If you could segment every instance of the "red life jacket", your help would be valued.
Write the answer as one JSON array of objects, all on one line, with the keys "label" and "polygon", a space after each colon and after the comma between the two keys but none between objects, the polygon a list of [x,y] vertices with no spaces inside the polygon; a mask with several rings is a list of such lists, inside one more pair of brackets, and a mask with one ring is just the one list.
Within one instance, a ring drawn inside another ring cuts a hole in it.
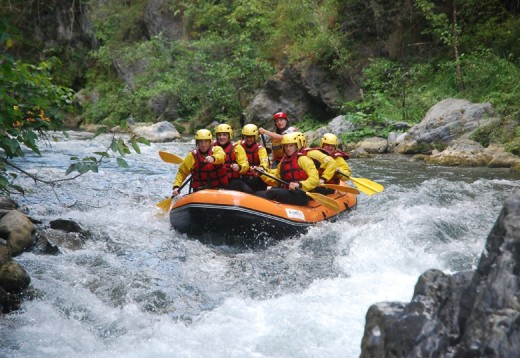
[{"label": "red life jacket", "polygon": [[[307,173],[302,169],[298,163],[298,158],[304,154],[298,153],[293,154],[291,157],[284,156],[280,163],[280,175],[281,179],[287,182],[302,181],[307,179],[308,177]],[[287,188],[287,185],[282,185],[282,187]]]},{"label": "red life jacket", "polygon": [[335,150],[333,153],[329,154],[327,155],[329,155],[335,159],[339,157],[343,157],[345,159],[343,160],[348,160],[350,157],[348,153]]},{"label": "red life jacket", "polygon": [[[195,164],[191,171],[192,178],[191,187],[194,189],[204,186],[211,188],[217,188],[228,184],[228,180],[227,171],[225,165],[217,165],[205,162],[205,157],[196,149],[192,151],[192,153],[195,159]],[[213,153],[213,148],[210,148],[206,156],[211,156]]]},{"label": "red life jacket", "polygon": [[[259,150],[262,146],[256,142],[250,147],[247,146],[245,141],[244,140],[240,142],[246,153],[248,162],[251,167],[254,166],[258,166],[260,165]],[[249,172],[244,175],[248,176],[254,176],[255,174],[250,170]]]},{"label": "red life jacket", "polygon": [[224,166],[225,166],[227,171],[228,179],[231,179],[240,178],[240,174],[237,170],[236,172],[231,169],[231,165],[235,163],[236,163],[236,154],[234,150],[236,144],[235,144],[230,141],[230,142],[227,143],[225,147],[217,143],[213,145],[218,145],[222,147],[226,155]]}]

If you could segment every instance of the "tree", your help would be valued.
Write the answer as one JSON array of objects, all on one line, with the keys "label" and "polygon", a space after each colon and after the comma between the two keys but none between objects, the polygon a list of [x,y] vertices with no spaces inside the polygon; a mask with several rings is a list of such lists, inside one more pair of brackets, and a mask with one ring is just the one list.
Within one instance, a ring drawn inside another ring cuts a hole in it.
[{"label": "tree", "polygon": [[[0,109],[0,193],[9,195],[16,192],[23,193],[23,188],[13,183],[17,176],[17,172],[22,172],[30,176],[35,180],[51,184],[59,180],[48,181],[35,177],[10,161],[12,158],[24,156],[24,147],[28,148],[36,154],[41,155],[38,146],[38,140],[47,137],[48,130],[58,130],[62,127],[64,114],[71,111],[73,93],[71,89],[53,84],[52,79],[49,73],[50,65],[46,62],[42,62],[37,65],[17,61],[7,52],[12,45],[12,41],[0,22],[0,48],[3,52],[0,56]],[[67,170],[66,175],[76,172],[76,176],[60,180],[70,180],[89,171],[97,172],[104,159],[110,157],[109,150],[116,154],[118,166],[128,167],[127,163],[122,157],[130,152],[129,146],[114,136],[110,147],[104,151],[96,152],[96,156],[90,156],[82,158],[72,157],[73,162]],[[131,145],[137,153],[141,153],[136,142],[148,143],[144,138],[131,139]]]}]

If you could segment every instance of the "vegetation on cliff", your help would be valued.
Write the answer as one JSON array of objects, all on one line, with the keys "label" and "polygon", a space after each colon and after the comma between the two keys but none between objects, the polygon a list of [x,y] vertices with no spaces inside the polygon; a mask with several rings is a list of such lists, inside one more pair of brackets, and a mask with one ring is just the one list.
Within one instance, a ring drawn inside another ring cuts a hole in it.
[{"label": "vegetation on cliff", "polygon": [[[129,117],[145,120],[155,118],[150,100],[165,97],[174,109],[175,121],[204,125],[213,120],[238,120],[243,110],[270,76],[288,66],[306,63],[318,65],[354,82],[363,94],[361,100],[338,102],[337,111],[360,124],[361,131],[349,134],[350,141],[372,135],[386,135],[388,121],[419,122],[430,106],[447,97],[465,98],[475,102],[491,101],[506,125],[493,131],[494,140],[506,143],[512,152],[520,154],[520,130],[517,120],[520,110],[520,87],[517,80],[520,76],[520,22],[518,18],[519,5],[516,1],[494,0],[483,2],[477,0],[349,1],[328,0],[278,1],[271,0],[183,1],[154,1],[162,11],[169,11],[178,22],[179,36],[174,40],[161,33],[151,35],[145,28],[145,13],[152,0],[86,0],[71,4],[56,0],[48,2],[12,0],[1,9],[0,16],[9,19],[7,31],[14,40],[10,52],[19,60],[35,64],[36,59],[58,64],[51,69],[54,82],[86,94],[78,109],[85,122],[124,126]],[[44,41],[54,23],[41,23],[60,8],[88,17],[92,38],[79,44]],[[306,118],[304,124],[312,126],[330,118]]]}]

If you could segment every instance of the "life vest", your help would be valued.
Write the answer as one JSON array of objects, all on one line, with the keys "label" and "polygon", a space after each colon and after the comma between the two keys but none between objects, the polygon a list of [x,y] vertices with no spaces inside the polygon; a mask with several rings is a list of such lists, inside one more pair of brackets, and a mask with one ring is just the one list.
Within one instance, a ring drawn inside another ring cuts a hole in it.
[{"label": "life vest", "polygon": [[[272,139],[272,148],[271,146],[272,151],[271,156],[272,154],[272,160],[274,161],[278,161],[278,162],[282,159],[285,154],[283,150],[282,141],[283,140]],[[298,131],[296,127],[290,126],[289,125],[280,133],[276,132],[282,135],[295,132]]]},{"label": "life vest", "polygon": [[219,144],[214,144],[221,146],[224,151],[226,155],[224,166],[225,166],[227,171],[228,179],[233,179],[240,178],[240,174],[237,170],[236,172],[231,169],[231,165],[235,163],[236,163],[236,154],[234,150],[236,144],[235,144],[230,141],[225,147]]},{"label": "life vest", "polygon": [[[304,154],[299,153],[295,153],[290,157],[284,156],[280,162],[280,175],[281,179],[287,182],[302,181],[307,179],[308,177],[307,173],[302,169],[298,163],[298,158]],[[289,188],[285,185],[281,186],[285,188]]]},{"label": "life vest", "polygon": [[[317,148],[304,148],[299,151],[304,155],[307,155],[308,152],[313,150],[317,150],[328,156],[331,156],[330,153],[323,149],[324,148]],[[321,178],[323,173],[325,169],[321,167],[321,162],[313,158],[309,157],[311,159],[312,159],[318,171],[319,177]],[[325,184],[339,184],[339,178],[334,179],[334,175],[330,180],[326,181],[325,180]]]},{"label": "life vest", "polygon": [[[217,188],[228,184],[227,170],[225,165],[217,165],[205,162],[205,157],[196,149],[192,151],[195,160],[194,166],[191,171],[192,177],[191,187],[194,189],[204,186],[208,188]],[[213,148],[211,147],[206,156],[211,156],[213,152]]]},{"label": "life vest", "polygon": [[327,154],[329,155],[335,159],[339,157],[343,157],[345,159],[343,160],[348,160],[350,157],[348,153],[336,150],[331,154]]},{"label": "life vest", "polygon": [[[245,140],[241,140],[241,144],[244,149],[245,150],[250,167],[255,166],[260,166],[259,150],[262,146],[258,143],[256,142],[252,145],[249,148],[246,144]],[[250,170],[249,172],[244,175],[248,176],[255,176],[254,172]]]}]

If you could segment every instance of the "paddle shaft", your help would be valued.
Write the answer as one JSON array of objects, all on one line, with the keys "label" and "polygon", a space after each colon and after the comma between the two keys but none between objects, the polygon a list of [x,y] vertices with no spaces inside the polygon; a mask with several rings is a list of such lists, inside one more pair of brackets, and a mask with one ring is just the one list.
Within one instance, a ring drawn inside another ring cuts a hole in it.
[{"label": "paddle shaft", "polygon": [[[164,200],[157,204],[155,205],[157,206],[165,211],[169,211],[171,206],[172,200],[174,197],[172,196]],[[191,175],[187,177],[183,183],[179,188],[179,193],[191,180]]]},{"label": "paddle shaft", "polygon": [[[295,188],[304,193],[311,198],[317,201],[322,205],[332,210],[336,211],[340,211],[339,204],[334,200],[324,195],[317,193],[311,193],[307,192],[300,188]],[[262,175],[265,175],[285,185],[289,186],[288,182],[276,177],[262,171],[256,168],[254,169]]]},{"label": "paddle shaft", "polygon": [[[290,183],[277,177],[256,168],[255,167],[255,171],[256,171],[262,175],[264,175],[276,181],[285,185],[289,186]],[[303,189],[299,188],[296,189],[299,190],[306,192]]]},{"label": "paddle shaft", "polygon": [[[266,149],[267,152],[268,149],[266,145],[266,141],[265,138],[263,134],[261,134],[261,138],[262,138],[263,145]],[[269,154],[271,153],[267,153],[268,155],[268,163],[270,169],[271,166],[271,160],[269,158]]]}]

